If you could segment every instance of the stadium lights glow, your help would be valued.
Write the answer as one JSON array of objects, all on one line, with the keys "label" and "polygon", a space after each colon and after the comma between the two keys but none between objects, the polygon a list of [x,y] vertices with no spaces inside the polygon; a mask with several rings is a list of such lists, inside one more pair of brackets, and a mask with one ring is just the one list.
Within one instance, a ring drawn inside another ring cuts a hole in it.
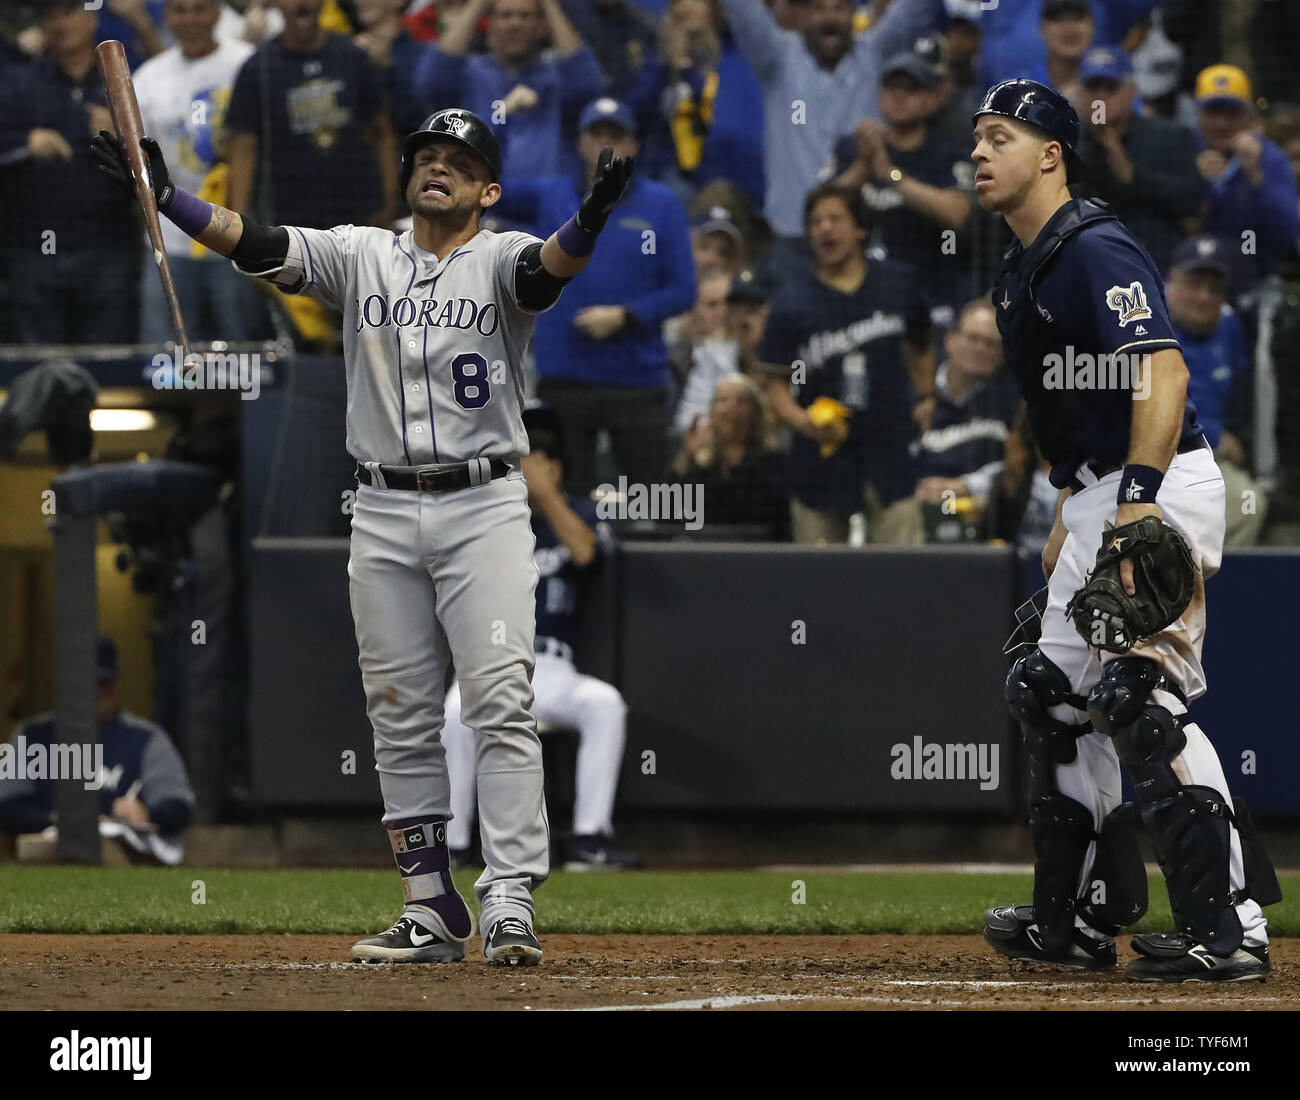
[{"label": "stadium lights glow", "polygon": [[153,412],[142,409],[93,409],[91,413],[91,427],[94,432],[139,431],[149,430],[157,427],[157,419]]}]

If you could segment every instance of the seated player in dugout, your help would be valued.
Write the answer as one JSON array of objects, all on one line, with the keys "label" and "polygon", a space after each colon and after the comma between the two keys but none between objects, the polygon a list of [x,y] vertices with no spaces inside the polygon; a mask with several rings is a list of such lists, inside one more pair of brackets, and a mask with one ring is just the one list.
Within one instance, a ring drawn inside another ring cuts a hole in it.
[{"label": "seated player in dugout", "polygon": [[[1042,554],[1047,599],[1004,683],[1006,700],[1023,733],[1029,792],[1029,826],[1035,854],[1032,904],[995,906],[986,912],[985,939],[1007,957],[1089,971],[1113,970],[1118,963],[1114,936],[1144,914],[1148,888],[1135,834],[1139,812],[1166,880],[1174,921],[1173,933],[1133,935],[1128,979],[1145,982],[1262,980],[1271,970],[1264,907],[1281,899],[1277,879],[1242,800],[1232,798],[1216,749],[1187,708],[1208,689],[1201,651],[1206,629],[1206,582],[1221,566],[1225,527],[1225,484],[1188,394],[1188,372],[1154,259],[1103,201],[1071,198],[1067,183],[1083,166],[1075,153],[1080,122],[1068,99],[1040,82],[1015,78],[992,87],[972,120],[977,194],[984,209],[1001,214],[1017,240],[1006,254],[993,296],[1006,362],[1018,381],[1035,437],[1059,494],[1054,525]],[[1136,804],[1122,803],[1121,765],[1134,784]]]},{"label": "seated player in dugout", "polygon": [[917,432],[928,428],[934,411],[935,356],[930,345],[930,315],[914,268],[893,258],[869,259],[865,253],[871,223],[859,191],[828,182],[812,190],[805,199],[805,222],[814,258],[811,269],[792,275],[773,296],[759,353],[766,390],[778,420],[792,429],[788,468],[794,541],[813,544],[846,543],[853,514],[865,513],[873,542],[890,542],[899,537],[897,504],[914,489],[913,462],[907,448]]},{"label": "seated player in dugout", "polygon": [[[98,783],[100,834],[104,841],[106,860],[116,862],[120,855],[130,862],[176,864],[183,858],[181,835],[191,820],[195,800],[182,759],[165,732],[158,726],[120,707],[118,652],[112,638],[101,637],[96,652],[98,745],[93,747],[95,775],[83,775],[83,781]],[[52,849],[57,840],[57,816],[55,810],[55,779],[68,777],[51,775],[56,733],[54,715],[44,714],[20,724],[13,732],[5,762],[0,765],[0,830],[14,837],[39,836],[39,842],[21,846],[19,855],[42,861],[41,849]],[[46,762],[37,775],[36,759]]]},{"label": "seated player in dugout", "polygon": [[[414,217],[408,233],[348,224],[327,229],[260,225],[173,186],[155,140],[141,138],[151,188],[160,212],[201,244],[231,258],[241,270],[293,293],[307,292],[343,313],[347,448],[357,463],[348,570],[349,594],[384,809],[382,820],[401,878],[404,908],[390,929],[352,945],[353,960],[415,963],[462,961],[476,924],[451,875],[445,825],[452,813],[442,735],[446,677],[454,664],[460,677],[465,720],[477,731],[478,790],[485,870],[476,883],[484,959],[496,966],[532,966],[544,958],[535,930],[535,893],[550,873],[549,833],[544,804],[541,748],[532,714],[536,571],[521,455],[528,449],[523,422],[524,364],[538,315],[555,305],[569,281],[585,268],[632,174],[633,158],[601,149],[584,196],[572,195],[571,215],[545,241],[526,233],[484,231],[479,220],[501,197],[502,146],[486,122],[466,109],[450,108],[431,114],[405,141],[399,169],[400,189]],[[102,130],[92,143],[98,166],[118,188],[135,189],[123,141]]]},{"label": "seated player in dugout", "polygon": [[[578,671],[573,660],[578,602],[584,578],[600,567],[613,537],[608,524],[600,520],[591,499],[567,496],[563,490],[564,437],[560,421],[551,409],[541,406],[524,411],[530,453],[522,460],[528,485],[532,528],[536,541],[534,556],[539,575],[536,604],[536,665],[533,678],[534,712],[540,730],[573,729],[579,733],[571,836],[564,843],[562,868],[572,871],[613,870],[636,866],[635,857],[614,847],[612,818],[625,741],[627,706],[615,686]],[[476,811],[475,733],[463,722],[459,685],[448,690],[443,737],[451,785],[452,817],[446,828],[454,865],[469,862]]]}]

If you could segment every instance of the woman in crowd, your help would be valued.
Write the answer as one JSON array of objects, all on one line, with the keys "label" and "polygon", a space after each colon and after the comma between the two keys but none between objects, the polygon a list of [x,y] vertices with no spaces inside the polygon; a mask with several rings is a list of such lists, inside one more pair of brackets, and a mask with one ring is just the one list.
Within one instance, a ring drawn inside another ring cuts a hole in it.
[{"label": "woman in crowd", "polygon": [[789,502],[783,486],[783,466],[773,444],[774,422],[764,394],[752,379],[742,374],[730,374],[716,386],[707,416],[695,417],[672,465],[672,475],[680,482],[703,486],[703,513],[705,528],[726,525],[752,528],[747,537],[783,541],[789,538]]}]

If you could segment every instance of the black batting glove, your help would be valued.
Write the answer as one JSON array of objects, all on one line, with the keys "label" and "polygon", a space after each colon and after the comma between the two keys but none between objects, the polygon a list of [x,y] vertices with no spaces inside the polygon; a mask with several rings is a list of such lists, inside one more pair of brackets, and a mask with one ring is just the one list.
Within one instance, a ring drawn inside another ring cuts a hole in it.
[{"label": "black batting glove", "polygon": [[613,207],[622,196],[630,180],[634,166],[634,156],[614,158],[612,147],[605,146],[602,150],[587,193],[576,216],[578,227],[588,233],[597,234],[603,229]]},{"label": "black batting glove", "polygon": [[[129,196],[134,198],[136,194],[135,185],[123,142],[117,135],[102,130],[91,140],[91,153],[98,169]],[[170,179],[163,155],[156,141],[145,136],[140,143],[145,153],[151,185],[159,212],[165,213],[174,198],[175,188]]]}]

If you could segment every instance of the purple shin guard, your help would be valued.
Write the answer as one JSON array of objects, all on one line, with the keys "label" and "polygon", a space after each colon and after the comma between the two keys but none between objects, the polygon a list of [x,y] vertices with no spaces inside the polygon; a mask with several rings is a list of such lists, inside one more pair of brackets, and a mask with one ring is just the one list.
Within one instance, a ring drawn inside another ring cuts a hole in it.
[{"label": "purple shin guard", "polygon": [[390,823],[387,827],[397,866],[402,878],[404,898],[408,906],[414,905],[426,908],[437,914],[449,932],[458,939],[468,938],[472,929],[471,917],[465,902],[457,892],[450,871],[450,860],[445,838],[445,820],[435,819],[407,819]]}]

